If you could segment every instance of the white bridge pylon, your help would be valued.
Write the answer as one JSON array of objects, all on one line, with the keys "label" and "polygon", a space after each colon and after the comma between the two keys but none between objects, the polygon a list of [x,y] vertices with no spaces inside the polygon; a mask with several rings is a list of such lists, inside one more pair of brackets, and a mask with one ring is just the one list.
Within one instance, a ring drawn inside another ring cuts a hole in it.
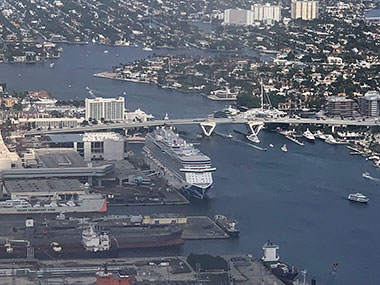
[{"label": "white bridge pylon", "polygon": [[263,128],[264,124],[262,121],[248,121],[247,124],[250,134],[255,134],[257,136],[262,128]]},{"label": "white bridge pylon", "polygon": [[210,137],[214,130],[216,126],[216,122],[202,122],[201,121],[200,126],[205,136]]}]

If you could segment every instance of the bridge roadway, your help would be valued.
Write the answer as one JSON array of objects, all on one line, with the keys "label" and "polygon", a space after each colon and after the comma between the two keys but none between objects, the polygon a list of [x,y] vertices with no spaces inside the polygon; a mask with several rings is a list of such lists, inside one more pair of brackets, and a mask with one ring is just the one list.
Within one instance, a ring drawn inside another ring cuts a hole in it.
[{"label": "bridge roadway", "polygon": [[118,129],[126,129],[144,127],[148,127],[168,125],[191,125],[204,123],[205,124],[209,123],[222,124],[242,124],[253,123],[276,124],[291,124],[295,125],[302,124],[313,124],[335,126],[380,126],[379,121],[373,119],[361,120],[322,119],[306,118],[293,118],[285,117],[283,118],[256,118],[252,119],[240,118],[197,118],[179,119],[157,120],[153,120],[145,122],[128,122],[108,124],[100,124],[81,127],[44,130],[37,130],[27,131],[25,135],[30,136],[42,134],[51,134],[74,133],[81,133],[95,131],[100,131]]}]

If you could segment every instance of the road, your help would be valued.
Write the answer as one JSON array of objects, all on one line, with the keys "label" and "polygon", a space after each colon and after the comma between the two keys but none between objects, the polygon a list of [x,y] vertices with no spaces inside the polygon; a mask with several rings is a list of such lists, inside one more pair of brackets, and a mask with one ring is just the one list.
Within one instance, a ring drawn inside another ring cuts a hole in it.
[{"label": "road", "polygon": [[268,124],[291,124],[295,125],[304,124],[313,124],[335,126],[380,126],[379,122],[375,120],[352,120],[330,119],[300,118],[293,118],[286,117],[282,118],[257,118],[253,119],[237,118],[198,118],[178,119],[158,120],[154,120],[143,122],[128,122],[108,124],[99,124],[73,128],[68,128],[45,130],[37,130],[27,131],[25,135],[30,136],[42,134],[51,134],[74,133],[83,133],[93,131],[110,131],[114,129],[126,129],[144,127],[148,127],[168,125],[186,125],[214,123],[219,124],[243,124],[253,122]]}]

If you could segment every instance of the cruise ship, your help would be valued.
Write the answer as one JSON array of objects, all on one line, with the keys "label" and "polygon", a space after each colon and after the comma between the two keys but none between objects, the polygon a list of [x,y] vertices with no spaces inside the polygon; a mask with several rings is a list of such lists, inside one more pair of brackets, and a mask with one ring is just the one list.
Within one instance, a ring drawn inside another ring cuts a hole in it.
[{"label": "cruise ship", "polygon": [[183,192],[195,198],[203,199],[213,183],[212,172],[216,170],[211,164],[211,159],[202,153],[191,144],[179,137],[179,135],[174,132],[172,128],[165,127],[161,127],[148,134],[146,138],[144,149],[145,155],[148,163],[153,163],[159,167],[165,174],[168,174],[181,184]]}]

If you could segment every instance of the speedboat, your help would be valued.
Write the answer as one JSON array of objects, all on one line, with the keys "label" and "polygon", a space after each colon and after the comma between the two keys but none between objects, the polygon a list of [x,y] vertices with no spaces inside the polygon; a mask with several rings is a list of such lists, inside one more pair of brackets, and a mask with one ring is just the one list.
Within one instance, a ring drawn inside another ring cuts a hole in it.
[{"label": "speedboat", "polygon": [[250,141],[254,143],[260,143],[260,140],[257,135],[253,133],[254,134],[247,135],[246,138]]},{"label": "speedboat", "polygon": [[315,137],[313,133],[308,129],[303,133],[303,136],[310,141],[315,141]]},{"label": "speedboat", "polygon": [[334,145],[338,143],[335,138],[331,135],[328,135],[326,139],[325,138],[325,142],[330,144],[334,144]]},{"label": "speedboat", "polygon": [[287,152],[288,150],[286,144],[284,144],[281,148],[282,151]]},{"label": "speedboat", "polygon": [[146,51],[153,51],[153,49],[149,47],[145,47],[141,50]]},{"label": "speedboat", "polygon": [[349,194],[348,199],[349,200],[355,202],[364,203],[368,203],[369,199],[370,198],[368,198],[364,195],[360,193],[356,193],[352,194]]},{"label": "speedboat", "polygon": [[362,175],[363,178],[370,179],[371,177],[368,172],[364,172]]}]

